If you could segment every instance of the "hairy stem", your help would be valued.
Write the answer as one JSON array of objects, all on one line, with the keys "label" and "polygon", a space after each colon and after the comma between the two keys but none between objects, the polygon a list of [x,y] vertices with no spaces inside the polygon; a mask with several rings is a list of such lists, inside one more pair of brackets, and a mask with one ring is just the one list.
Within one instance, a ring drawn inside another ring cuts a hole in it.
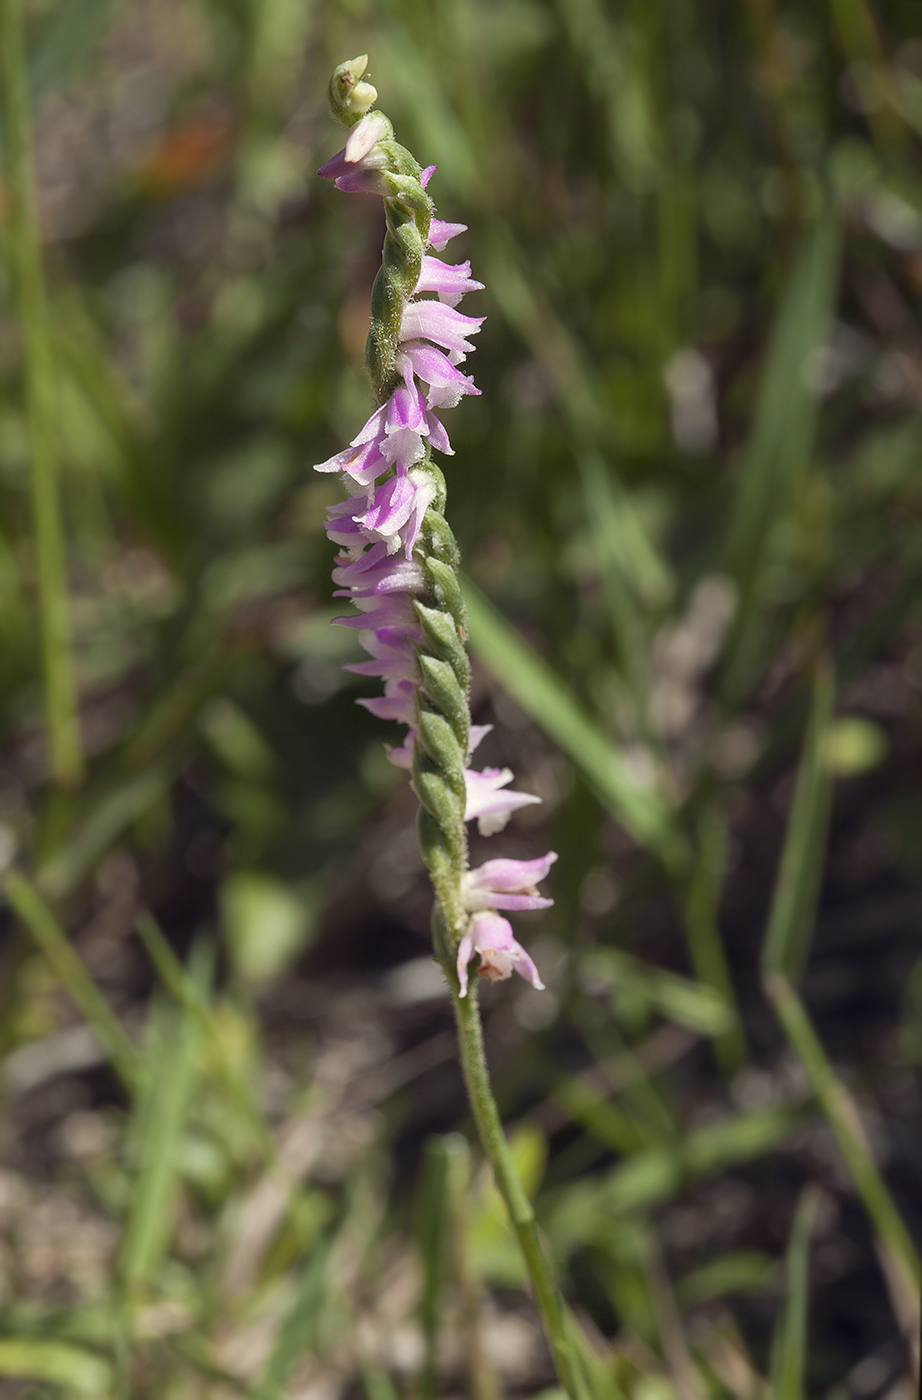
[{"label": "hairy stem", "polygon": [[497,1186],[506,1206],[523,1255],[560,1380],[573,1400],[583,1400],[585,1389],[569,1339],[561,1301],[540,1241],[533,1207],[522,1185],[504,1134],[497,1106],[492,1093],[484,1051],[481,1021],[475,986],[462,998],[453,985],[453,999],[462,1068],[468,1095],[483,1148],[492,1166]]}]

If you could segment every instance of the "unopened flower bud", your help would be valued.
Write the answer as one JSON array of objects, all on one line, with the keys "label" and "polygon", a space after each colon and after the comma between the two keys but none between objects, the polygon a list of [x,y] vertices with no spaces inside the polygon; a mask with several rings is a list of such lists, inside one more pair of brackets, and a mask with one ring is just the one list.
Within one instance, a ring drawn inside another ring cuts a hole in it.
[{"label": "unopened flower bud", "polygon": [[338,66],[332,76],[329,88],[329,102],[334,115],[349,127],[367,112],[377,99],[377,92],[373,85],[361,80],[368,63],[367,55],[362,55]]}]

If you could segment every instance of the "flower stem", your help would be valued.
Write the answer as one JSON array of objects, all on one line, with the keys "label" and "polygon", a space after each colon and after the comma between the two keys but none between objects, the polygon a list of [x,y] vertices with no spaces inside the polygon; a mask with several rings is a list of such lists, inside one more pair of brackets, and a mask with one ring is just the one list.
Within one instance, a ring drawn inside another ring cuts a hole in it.
[{"label": "flower stem", "polygon": [[587,1393],[567,1330],[562,1304],[540,1242],[533,1207],[521,1183],[504,1134],[497,1106],[492,1093],[484,1051],[481,1020],[475,985],[464,998],[453,986],[453,998],[462,1067],[468,1095],[484,1151],[492,1166],[497,1186],[506,1206],[522,1252],[560,1380],[572,1400],[585,1400]]},{"label": "flower stem", "polygon": [[59,497],[57,453],[54,432],[54,374],[32,169],[30,127],[22,17],[22,0],[0,0],[0,46],[6,150],[11,196],[11,251],[20,310],[29,444],[31,452],[33,509],[37,562],[41,645],[51,773],[60,788],[76,787],[82,777],[83,762],[72,654],[64,540]]}]

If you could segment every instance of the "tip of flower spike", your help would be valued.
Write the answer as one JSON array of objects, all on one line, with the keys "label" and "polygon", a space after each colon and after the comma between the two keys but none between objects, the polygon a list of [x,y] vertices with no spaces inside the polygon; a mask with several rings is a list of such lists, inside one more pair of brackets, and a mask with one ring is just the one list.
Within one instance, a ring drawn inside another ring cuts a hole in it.
[{"label": "tip of flower spike", "polygon": [[368,55],[361,55],[340,65],[333,72],[328,91],[330,107],[333,115],[348,126],[354,125],[377,100],[377,91],[371,84],[362,80],[368,61]]}]

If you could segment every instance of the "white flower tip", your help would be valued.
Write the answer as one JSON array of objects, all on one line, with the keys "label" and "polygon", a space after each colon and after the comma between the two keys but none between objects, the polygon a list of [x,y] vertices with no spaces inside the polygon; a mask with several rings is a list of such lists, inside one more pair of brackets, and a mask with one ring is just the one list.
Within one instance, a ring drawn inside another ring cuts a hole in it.
[{"label": "white flower tip", "polygon": [[484,814],[478,818],[478,828],[480,835],[485,837],[496,834],[504,829],[508,823],[511,814],[508,810],[504,812]]},{"label": "white flower tip", "polygon": [[353,110],[364,113],[377,101],[378,94],[376,89],[371,83],[361,82],[356,85],[352,95],[351,105]]}]

